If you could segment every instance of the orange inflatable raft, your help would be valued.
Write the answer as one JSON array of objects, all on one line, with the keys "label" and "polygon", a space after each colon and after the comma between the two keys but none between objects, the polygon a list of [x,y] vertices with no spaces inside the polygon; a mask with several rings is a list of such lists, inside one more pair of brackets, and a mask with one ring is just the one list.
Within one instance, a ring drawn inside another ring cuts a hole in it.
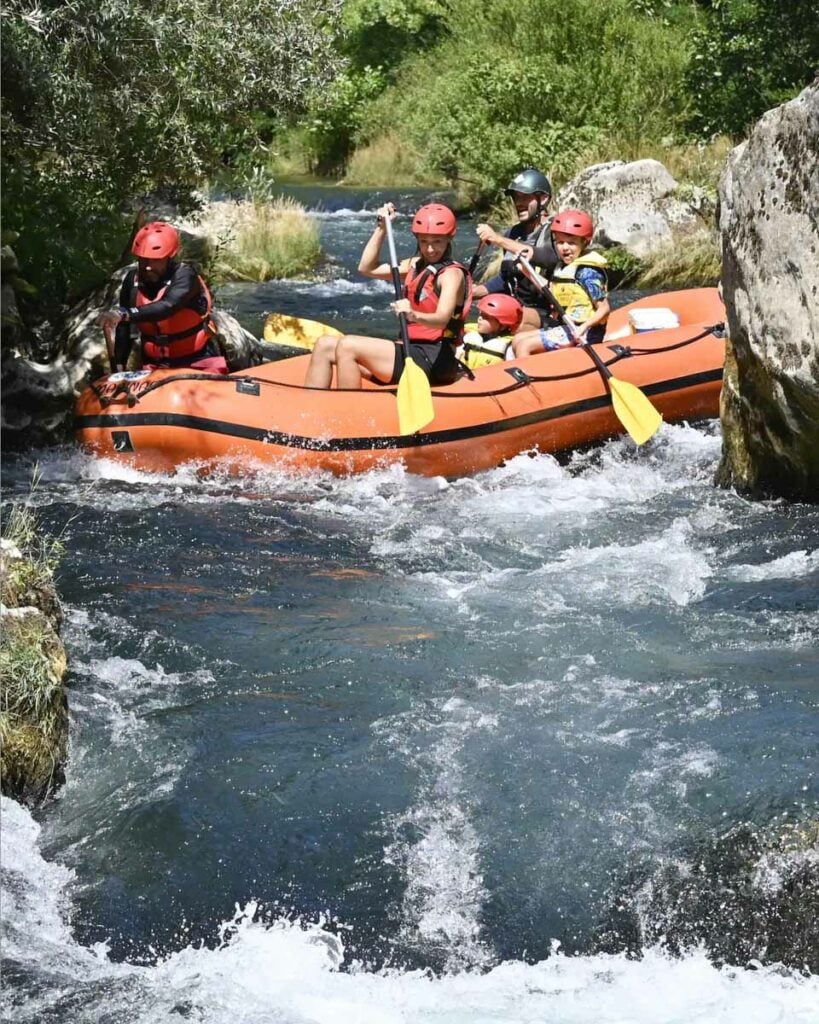
[{"label": "orange inflatable raft", "polygon": [[[77,402],[75,426],[79,443],[97,454],[128,462],[141,469],[166,471],[190,460],[205,464],[217,461],[240,473],[266,463],[297,470],[321,469],[343,474],[362,472],[387,463],[403,462],[411,473],[454,477],[488,469],[525,450],[557,453],[623,433],[604,380],[586,351],[575,347],[485,367],[447,386],[432,388],[435,420],[416,435],[399,434],[395,388],[368,384],[360,391],[316,390],[302,386],[309,356],[299,356],[219,377],[181,369],[106,376],[84,391]],[[720,330],[725,311],[715,289],[695,289],[650,296],[612,313],[605,341],[595,347],[616,378],[638,386],[668,421],[717,416],[724,356]],[[633,333],[629,326],[640,319],[650,319],[651,311],[673,311],[680,326]]]}]

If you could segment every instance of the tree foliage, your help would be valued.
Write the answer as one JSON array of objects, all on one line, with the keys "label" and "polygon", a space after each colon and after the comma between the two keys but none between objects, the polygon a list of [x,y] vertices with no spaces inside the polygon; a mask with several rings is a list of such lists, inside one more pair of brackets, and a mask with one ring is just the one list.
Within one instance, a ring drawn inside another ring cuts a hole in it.
[{"label": "tree foliage", "polygon": [[423,154],[429,171],[466,184],[473,195],[490,194],[526,163],[556,171],[612,133],[621,138],[658,137],[679,130],[686,109],[681,82],[688,54],[684,28],[635,11],[630,0],[519,0],[513,5],[491,5],[472,0],[452,0],[447,19],[448,31],[433,53],[418,53],[405,64],[394,86],[365,113],[359,136],[368,141],[390,130],[401,132]]},{"label": "tree foliage", "polygon": [[341,62],[333,41],[342,0],[67,0],[4,0],[2,12],[3,227],[20,233],[16,247],[28,277],[41,289],[41,298],[61,302],[109,268],[111,256],[124,248],[123,212],[134,195],[166,185],[197,185],[225,160],[236,160],[252,151],[269,125],[302,109],[309,90],[331,80]]},{"label": "tree foliage", "polygon": [[811,81],[819,68],[819,12],[815,0],[711,0],[697,30],[692,37],[692,55],[685,83],[692,104],[689,125],[698,135],[707,136],[718,132],[741,136],[763,112],[791,98]]}]

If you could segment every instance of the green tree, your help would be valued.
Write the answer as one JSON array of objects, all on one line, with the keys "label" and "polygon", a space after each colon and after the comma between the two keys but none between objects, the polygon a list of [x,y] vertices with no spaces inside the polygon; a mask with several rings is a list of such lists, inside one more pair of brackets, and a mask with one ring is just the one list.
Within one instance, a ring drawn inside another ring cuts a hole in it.
[{"label": "green tree", "polygon": [[303,110],[308,91],[330,81],[343,62],[334,43],[341,0],[125,0],[4,0],[2,8],[2,211],[4,228],[20,233],[16,248],[26,275],[39,290],[40,303],[59,304],[106,273],[128,239],[123,212],[137,194],[165,186],[195,186],[225,163],[253,151],[270,124]]},{"label": "green tree", "polygon": [[695,133],[704,138],[719,132],[741,137],[763,112],[791,98],[812,80],[819,65],[819,14],[815,0],[712,0],[707,3],[700,26],[692,35],[692,57],[685,80],[692,106],[688,122]]}]

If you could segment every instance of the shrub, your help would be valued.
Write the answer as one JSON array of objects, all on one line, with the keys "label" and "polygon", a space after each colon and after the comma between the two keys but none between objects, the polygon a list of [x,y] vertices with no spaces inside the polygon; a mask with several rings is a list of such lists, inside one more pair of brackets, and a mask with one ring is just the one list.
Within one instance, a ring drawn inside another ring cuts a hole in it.
[{"label": "shrub", "polygon": [[212,204],[198,223],[196,228],[219,240],[212,275],[214,280],[236,279],[258,281],[295,276],[313,268],[321,256],[318,226],[299,203],[287,197],[271,201],[258,198],[247,202],[220,202]]},{"label": "shrub", "polygon": [[217,5],[190,4],[179,0],[158,0],[150,5],[121,0],[73,0],[70,5],[54,0],[5,0],[2,8],[3,176],[2,210],[4,225],[20,233],[16,249],[26,275],[39,290],[40,301],[56,307],[107,273],[113,257],[123,251],[129,234],[122,213],[134,196],[164,185],[196,185],[209,173],[251,152],[272,121],[302,109],[309,89],[330,81],[342,62],[334,43],[333,30],[341,0],[227,0]]},{"label": "shrub", "polygon": [[450,32],[433,51],[410,59],[393,85],[365,111],[360,136],[364,142],[398,130],[421,155],[426,172],[465,186],[472,198],[487,198],[527,163],[553,173],[573,168],[577,152],[600,144],[607,136],[631,143],[678,133],[685,113],[682,78],[687,58],[686,25],[647,17],[634,11],[628,0],[521,0],[513,6],[486,5],[475,0],[453,0],[447,22]]},{"label": "shrub", "polygon": [[713,0],[692,38],[692,57],[684,82],[693,101],[687,125],[703,138],[719,132],[741,137],[763,112],[789,99],[811,82],[819,65],[819,18],[814,0]]}]

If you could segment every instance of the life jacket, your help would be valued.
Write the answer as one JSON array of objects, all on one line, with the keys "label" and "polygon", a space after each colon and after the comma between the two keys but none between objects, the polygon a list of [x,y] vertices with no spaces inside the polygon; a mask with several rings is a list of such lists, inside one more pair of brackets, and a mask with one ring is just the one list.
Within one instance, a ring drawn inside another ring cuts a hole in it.
[{"label": "life jacket", "polygon": [[505,360],[506,352],[512,340],[512,336],[508,334],[495,336],[490,338],[482,336],[477,330],[467,330],[463,337],[461,361],[473,370],[496,364]]},{"label": "life jacket", "polygon": [[[184,306],[163,320],[151,322],[136,322],[142,341],[143,360],[147,363],[164,363],[172,365],[185,365],[190,359],[203,351],[211,338],[215,337],[217,330],[211,319],[213,303],[211,294],[203,278],[197,274],[201,292],[193,301],[199,306],[204,305],[204,310],[198,310],[192,306]],[[137,275],[134,279],[135,297],[134,305],[139,308],[161,299],[171,282],[165,284],[154,297],[147,296],[140,289]]]},{"label": "life jacket", "polygon": [[403,294],[410,302],[411,309],[416,312],[427,313],[436,313],[440,294],[439,280],[441,273],[454,266],[463,272],[466,283],[466,294],[463,304],[456,306],[452,319],[444,328],[431,327],[417,323],[407,323],[409,341],[433,343],[446,339],[456,346],[462,339],[465,319],[472,302],[472,278],[465,266],[451,259],[447,259],[435,264],[421,264],[420,261],[411,265],[404,282]]},{"label": "life jacket", "polygon": [[595,306],[590,294],[582,283],[576,280],[576,273],[579,268],[585,266],[591,267],[602,272],[605,278],[606,258],[599,253],[590,250],[580,256],[570,264],[558,266],[552,274],[550,288],[555,298],[564,309],[568,318],[578,325],[585,323],[594,314]]}]

